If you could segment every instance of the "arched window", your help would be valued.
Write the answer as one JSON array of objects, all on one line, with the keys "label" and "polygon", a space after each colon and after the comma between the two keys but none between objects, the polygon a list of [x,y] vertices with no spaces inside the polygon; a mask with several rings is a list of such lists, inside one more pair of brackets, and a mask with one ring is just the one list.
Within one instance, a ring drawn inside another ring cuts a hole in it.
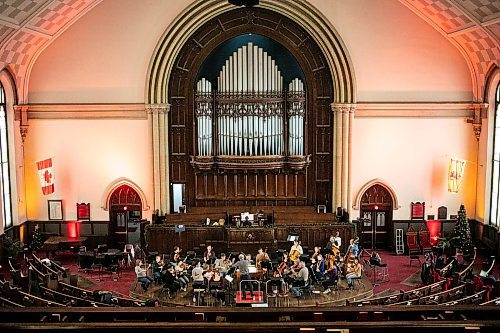
[{"label": "arched window", "polygon": [[493,162],[492,171],[492,185],[490,217],[490,223],[499,227],[500,221],[500,162],[500,85],[498,85],[496,90],[495,105],[494,131],[493,136],[493,153],[492,164]]},{"label": "arched window", "polygon": [[9,161],[8,144],[7,121],[6,98],[4,88],[0,82],[0,187],[1,195],[2,219],[4,228],[12,227],[12,212],[10,192],[11,185],[10,180]]}]

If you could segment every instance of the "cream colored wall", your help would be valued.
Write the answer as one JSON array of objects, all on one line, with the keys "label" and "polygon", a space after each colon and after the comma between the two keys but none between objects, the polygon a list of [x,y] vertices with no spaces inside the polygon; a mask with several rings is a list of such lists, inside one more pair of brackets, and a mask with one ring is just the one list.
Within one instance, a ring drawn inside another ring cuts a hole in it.
[{"label": "cream colored wall", "polygon": [[[29,83],[29,103],[144,103],[145,83],[149,62],[160,37],[175,17],[192,1],[186,0],[167,1],[161,0],[141,1],[140,7],[134,0],[106,0],[83,17],[52,43],[40,56],[34,66]],[[472,97],[471,77],[465,61],[457,49],[435,30],[400,3],[393,0],[310,0],[329,20],[342,37],[354,65],[358,101],[370,102],[385,101],[469,101]],[[142,187],[149,201],[153,202],[151,135],[146,121],[63,120],[31,121],[26,151],[28,219],[46,219],[46,199],[65,199],[67,220],[76,217],[74,204],[78,201],[91,202],[93,219],[107,219],[107,213],[99,209],[103,189],[116,178],[128,177]],[[451,213],[464,201],[472,214],[475,190],[475,165],[468,163],[461,193],[452,195],[446,193],[446,178],[447,161],[450,156],[462,157],[474,162],[476,158],[476,146],[471,127],[461,119],[397,119],[357,118],[354,123],[352,182],[352,200],[362,185],[374,178],[385,179],[398,195],[402,208],[394,212],[396,220],[409,218],[409,201],[427,201],[427,214],[436,214],[438,206],[446,205]],[[50,156],[54,157],[56,172],[56,193],[49,197],[42,197],[33,162]]]},{"label": "cream colored wall", "polygon": [[28,99],[30,103],[109,103],[144,102],[145,82],[150,59],[161,35],[172,21],[191,1],[187,0],[149,0],[145,1],[129,0],[106,0],[87,13],[43,51],[35,64],[30,78]]},{"label": "cream colored wall", "polygon": [[[136,183],[147,196],[148,202],[152,202],[153,190],[151,136],[147,135],[148,131],[148,120],[31,120],[29,133],[25,145],[25,156],[28,210],[28,219],[33,220],[47,220],[47,199],[64,199],[64,220],[76,220],[76,202],[91,203],[91,220],[109,220],[108,212],[103,210],[101,200],[108,185],[119,178],[127,178]],[[49,157],[53,158],[55,178],[55,193],[46,196],[42,195],[35,162]],[[144,217],[151,217],[151,210],[143,213]]]},{"label": "cream colored wall", "polygon": [[[468,217],[475,217],[476,169],[477,143],[471,127],[464,119],[455,118],[451,119],[437,118],[424,119],[414,118],[357,118],[354,122],[353,157],[352,172],[352,191],[355,198],[363,185],[375,178],[379,178],[392,188],[396,194],[401,208],[395,210],[393,218],[402,220],[410,218],[410,202],[426,201],[426,215],[431,214],[437,215],[437,207],[446,205],[449,214],[456,214],[461,203],[465,204],[467,211]],[[463,182],[458,194],[447,193],[447,177],[448,165],[450,157],[461,158],[467,161]],[[351,218],[359,217],[359,211],[353,211]]]},{"label": "cream colored wall", "polygon": [[349,52],[355,71],[358,96],[358,101],[468,101],[472,99],[472,82],[469,70],[463,57],[455,47],[432,27],[396,0],[308,0],[315,6],[330,20],[342,38]]},{"label": "cream colored wall", "polygon": [[[147,69],[155,47],[161,35],[171,22],[191,1],[185,0],[168,1],[160,0],[142,1],[140,6],[133,0],[106,0],[84,16],[51,44],[40,56],[34,65],[29,84],[29,103],[98,103],[143,102]],[[465,61],[457,49],[435,30],[399,2],[392,0],[310,0],[330,21],[342,37],[351,57],[354,67],[359,101],[458,101],[471,100],[471,78]]]}]

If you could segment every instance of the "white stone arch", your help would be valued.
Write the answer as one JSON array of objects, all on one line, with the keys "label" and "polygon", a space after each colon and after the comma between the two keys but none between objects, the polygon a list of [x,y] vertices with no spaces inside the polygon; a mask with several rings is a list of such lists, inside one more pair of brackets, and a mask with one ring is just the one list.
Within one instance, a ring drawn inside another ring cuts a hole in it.
[{"label": "white stone arch", "polygon": [[379,185],[385,188],[389,193],[391,195],[393,210],[396,210],[402,207],[399,205],[397,197],[394,190],[390,187],[387,183],[380,179],[373,179],[362,186],[357,195],[353,206],[353,209],[358,210],[360,209],[361,200],[363,195],[368,189],[374,185]]},{"label": "white stone arch", "polygon": [[105,211],[109,211],[109,201],[111,196],[115,190],[119,187],[123,185],[127,185],[134,189],[138,194],[141,200],[142,206],[142,211],[146,211],[150,209],[146,196],[142,189],[136,183],[125,177],[122,177],[115,180],[108,185],[104,192],[104,194],[101,200],[101,206]]}]

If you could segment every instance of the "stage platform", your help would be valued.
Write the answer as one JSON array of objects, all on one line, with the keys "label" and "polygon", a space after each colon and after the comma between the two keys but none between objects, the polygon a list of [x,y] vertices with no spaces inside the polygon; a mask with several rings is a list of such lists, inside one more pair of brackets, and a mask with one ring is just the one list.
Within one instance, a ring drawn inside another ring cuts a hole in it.
[{"label": "stage platform", "polygon": [[[347,289],[347,282],[343,279],[339,281],[339,290],[324,295],[321,285],[313,286],[310,293],[304,293],[300,298],[296,298],[291,291],[285,294],[274,294],[269,290],[267,294],[263,289],[259,295],[255,290],[256,298],[251,300],[249,296],[247,301],[241,300],[240,292],[232,289],[225,295],[224,301],[217,299],[209,291],[196,292],[197,297],[193,299],[195,295],[191,286],[187,290],[186,292],[180,291],[170,295],[165,291],[162,292],[162,285],[152,285],[145,293],[142,289],[140,284],[132,283],[129,293],[130,297],[142,300],[152,299],[156,298],[164,306],[210,307],[232,307],[246,305],[246,306],[271,307],[317,307],[342,306],[346,304],[347,300],[351,301],[363,299],[373,295],[373,289],[372,284],[366,276],[356,282],[353,290]],[[201,296],[199,302],[197,295]]]}]

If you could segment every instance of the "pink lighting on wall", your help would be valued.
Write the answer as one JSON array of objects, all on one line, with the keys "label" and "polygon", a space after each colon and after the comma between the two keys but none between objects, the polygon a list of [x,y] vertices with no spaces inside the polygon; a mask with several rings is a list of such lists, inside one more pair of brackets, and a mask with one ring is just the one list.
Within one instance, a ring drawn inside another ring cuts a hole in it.
[{"label": "pink lighting on wall", "polygon": [[69,237],[72,238],[79,238],[80,236],[80,230],[81,222],[79,221],[69,221],[71,222],[67,222],[67,232]]},{"label": "pink lighting on wall", "polygon": [[440,235],[441,221],[439,220],[428,220],[427,222],[426,220],[426,225],[429,231],[430,237],[430,241],[432,245],[436,245],[438,243],[438,239]]}]

